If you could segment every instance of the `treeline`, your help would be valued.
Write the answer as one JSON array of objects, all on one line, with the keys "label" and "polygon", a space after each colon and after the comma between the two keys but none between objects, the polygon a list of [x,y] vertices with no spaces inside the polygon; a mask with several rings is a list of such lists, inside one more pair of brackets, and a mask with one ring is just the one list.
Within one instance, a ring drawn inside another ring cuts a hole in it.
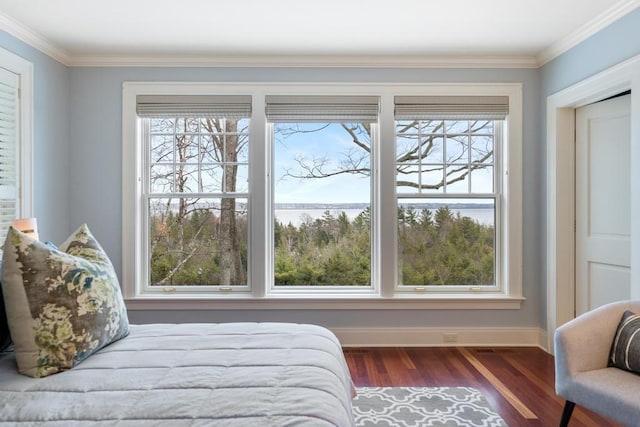
[{"label": "treeline", "polygon": [[[223,256],[223,248],[231,246],[222,242],[225,233],[221,228],[220,214],[215,214],[220,209],[195,209],[186,215],[177,215],[170,211],[166,214],[150,215],[150,243],[151,247],[150,274],[151,285],[181,286],[190,285],[221,285],[225,268],[232,268],[224,265],[227,258]],[[245,212],[236,212],[234,217],[235,229],[233,236],[235,242],[232,246],[236,247],[240,258],[241,268],[247,271],[247,220]],[[246,281],[242,280],[232,285],[246,285]]]},{"label": "treeline", "polygon": [[276,221],[274,235],[275,257],[275,285],[300,286],[304,285],[317,286],[368,286],[371,281],[370,267],[371,261],[370,214],[368,209],[360,213],[352,222],[344,211],[335,216],[326,210],[322,217],[315,220],[304,222],[297,227],[290,223],[286,225]]},{"label": "treeline", "polygon": [[[398,212],[398,267],[401,272],[401,284],[411,286],[444,285],[458,285],[475,286],[492,285],[494,281],[494,228],[479,223],[468,217],[455,214],[447,207],[441,207],[434,211],[427,209],[416,210],[411,207],[399,207]],[[303,222],[300,226],[286,225],[276,221],[274,239],[276,256],[275,265],[275,284],[285,286],[305,285],[330,286],[368,286],[371,280],[370,212],[366,209],[351,221],[343,211],[336,216],[326,210],[322,217],[312,221]]]},{"label": "treeline", "polygon": [[439,285],[485,286],[494,284],[494,227],[481,224],[469,217],[456,214],[446,207],[438,208],[435,212],[425,209],[418,212],[410,208],[399,210],[399,269],[402,273],[402,284],[414,286]]},{"label": "treeline", "polygon": [[[413,286],[438,285],[456,285],[477,286],[494,284],[494,228],[477,222],[471,218],[454,213],[444,206],[434,211],[427,209],[416,210],[410,207],[400,207],[398,211],[398,263],[401,284]],[[367,208],[351,220],[344,211],[336,215],[326,210],[321,218],[307,220],[297,226],[276,221],[274,231],[275,265],[275,285],[280,286],[368,286],[371,281],[371,249],[370,212]],[[219,218],[212,209],[202,209],[182,217],[171,214],[152,216],[150,224],[151,257],[151,283],[158,285],[219,285],[221,272],[225,267],[221,255],[220,228]],[[236,217],[236,240],[243,268],[247,267],[247,216],[239,213]]]}]

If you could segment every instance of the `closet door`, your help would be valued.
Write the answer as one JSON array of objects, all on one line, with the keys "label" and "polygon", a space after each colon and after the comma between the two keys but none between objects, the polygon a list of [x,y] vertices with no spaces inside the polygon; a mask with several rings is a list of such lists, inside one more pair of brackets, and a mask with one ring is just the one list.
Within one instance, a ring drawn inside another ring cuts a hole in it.
[{"label": "closet door", "polygon": [[630,298],[630,94],[576,109],[576,316],[607,303]]}]

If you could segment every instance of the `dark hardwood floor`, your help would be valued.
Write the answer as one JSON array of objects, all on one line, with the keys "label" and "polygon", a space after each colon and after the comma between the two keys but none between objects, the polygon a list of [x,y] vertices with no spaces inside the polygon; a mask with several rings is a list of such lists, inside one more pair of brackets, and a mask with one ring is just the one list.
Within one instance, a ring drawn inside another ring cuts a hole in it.
[{"label": "dark hardwood floor", "polygon": [[[344,353],[356,387],[398,387],[402,386],[429,387],[461,386],[474,387],[482,392],[495,410],[499,413],[510,427],[525,426],[558,426],[564,401],[554,394],[554,361],[552,356],[538,348],[484,348],[452,347],[430,348],[345,348]],[[607,427],[620,425],[584,409],[576,406],[569,427]]]}]

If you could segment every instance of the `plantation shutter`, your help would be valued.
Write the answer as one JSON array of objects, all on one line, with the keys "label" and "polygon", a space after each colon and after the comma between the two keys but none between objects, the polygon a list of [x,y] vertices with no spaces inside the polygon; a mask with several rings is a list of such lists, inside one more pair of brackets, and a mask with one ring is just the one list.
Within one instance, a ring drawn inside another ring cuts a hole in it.
[{"label": "plantation shutter", "polygon": [[504,96],[395,96],[395,120],[504,120],[508,114],[509,110],[508,97]]},{"label": "plantation shutter", "polygon": [[17,217],[19,196],[18,179],[19,109],[19,76],[0,67],[0,244],[5,240],[8,229],[12,221]]},{"label": "plantation shutter", "polygon": [[350,122],[369,123],[378,121],[379,103],[378,97],[372,96],[266,96],[266,114],[268,122],[277,123],[297,122],[302,123],[318,122],[327,123],[346,123]]},{"label": "plantation shutter", "polygon": [[136,99],[136,109],[139,117],[148,118],[202,117],[221,118],[237,118],[235,119],[248,118],[251,116],[251,96],[237,95],[139,95]]}]

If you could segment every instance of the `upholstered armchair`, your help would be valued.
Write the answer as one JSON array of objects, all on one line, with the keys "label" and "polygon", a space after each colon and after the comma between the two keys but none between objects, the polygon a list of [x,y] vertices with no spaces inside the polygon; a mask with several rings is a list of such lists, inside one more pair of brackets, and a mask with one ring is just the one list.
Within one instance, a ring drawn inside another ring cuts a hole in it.
[{"label": "upholstered armchair", "polygon": [[555,334],[555,385],[557,394],[566,399],[560,426],[567,426],[574,408],[576,404],[629,426],[640,426],[640,375],[613,367],[608,367],[608,361],[614,338],[623,313],[627,310],[640,314],[640,301],[624,301],[605,305],[582,315],[558,328]]}]

